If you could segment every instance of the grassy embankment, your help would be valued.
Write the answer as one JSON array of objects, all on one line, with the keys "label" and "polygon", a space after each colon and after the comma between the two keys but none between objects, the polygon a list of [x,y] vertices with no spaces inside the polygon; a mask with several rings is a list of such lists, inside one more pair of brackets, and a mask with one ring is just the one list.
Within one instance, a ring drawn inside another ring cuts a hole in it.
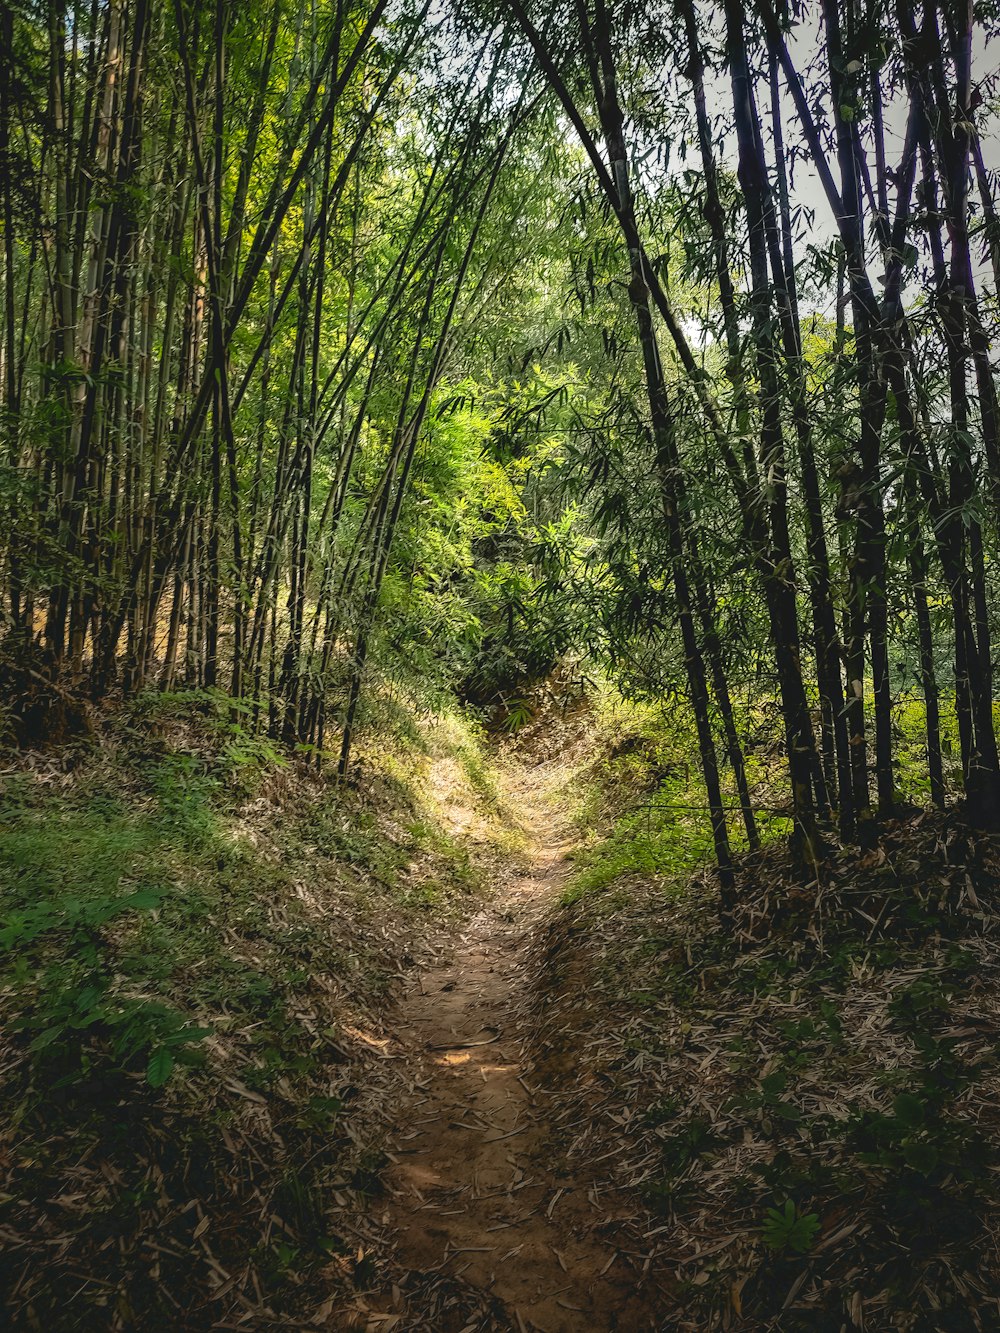
[{"label": "grassy embankment", "polygon": [[[485,888],[483,867],[505,821],[478,733],[458,715],[423,720],[402,711],[361,749],[361,782],[344,788],[322,779],[300,758],[254,738],[224,695],[147,696],[103,727],[97,741],[26,756],[7,755],[0,790],[0,1007],[4,1036],[0,1061],[0,1288],[6,1326],[46,1328],[199,1328],[242,1315],[312,1317],[324,1302],[371,1280],[365,1228],[375,1225],[366,1201],[378,1183],[382,1136],[406,1073],[392,1057],[386,1019],[396,987],[420,961],[443,923]],[[480,848],[449,831],[446,805],[452,798],[478,810]]]}]

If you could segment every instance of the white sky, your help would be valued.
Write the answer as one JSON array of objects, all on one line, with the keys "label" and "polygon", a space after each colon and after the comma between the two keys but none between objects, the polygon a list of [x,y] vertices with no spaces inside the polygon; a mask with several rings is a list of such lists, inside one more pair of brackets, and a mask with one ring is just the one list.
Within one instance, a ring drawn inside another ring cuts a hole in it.
[{"label": "white sky", "polygon": [[[834,239],[838,232],[820,180],[811,163],[798,160],[795,165],[793,194],[795,202],[812,209],[815,219],[812,241],[821,245]],[[884,110],[887,164],[894,169],[899,165],[903,149],[908,106],[905,98],[886,101]],[[973,35],[973,83],[996,84],[1000,41],[991,41],[982,27],[977,25]],[[819,48],[821,27],[817,4],[813,24],[801,24],[789,42],[789,48],[799,68],[803,68]],[[1000,144],[995,117],[987,118],[985,105],[980,112],[981,145],[986,166],[989,171],[1000,171]],[[785,134],[787,143],[798,133],[799,122],[790,95],[785,91]],[[978,269],[977,278],[987,278],[987,267],[981,261],[981,245],[974,243],[973,260]],[[718,96],[729,96],[728,80],[718,85]],[[973,184],[972,197],[978,201],[978,186]],[[890,208],[895,204],[894,192],[890,189]],[[834,163],[834,178],[840,180]]]}]

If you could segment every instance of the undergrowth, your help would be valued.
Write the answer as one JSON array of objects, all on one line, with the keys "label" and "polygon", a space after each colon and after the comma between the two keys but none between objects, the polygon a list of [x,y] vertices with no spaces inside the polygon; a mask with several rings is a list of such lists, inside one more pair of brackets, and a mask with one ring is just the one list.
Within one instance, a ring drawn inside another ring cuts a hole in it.
[{"label": "undergrowth", "polygon": [[[571,793],[574,819],[580,840],[574,856],[576,868],[563,897],[567,904],[628,880],[655,877],[663,888],[681,889],[693,871],[714,862],[713,838],[693,719],[686,701],[680,697],[654,703],[623,700],[607,683],[588,696],[592,717],[592,741],[574,776]],[[781,715],[772,700],[764,696],[743,702],[737,719],[758,836],[762,847],[786,840],[792,829],[785,778],[780,765],[784,746]],[[930,798],[924,750],[925,716],[922,700],[900,699],[893,713],[896,789],[901,808],[916,811]],[[733,773],[723,763],[720,775],[731,849],[739,857],[749,846]],[[957,727],[952,699],[942,699],[942,731],[947,773],[956,779]]]},{"label": "undergrowth", "polygon": [[8,1239],[0,1258],[9,1327],[208,1327],[237,1299],[302,1314],[317,1289],[354,1283],[357,1247],[334,1211],[337,1194],[376,1188],[380,1148],[369,1104],[389,1086],[381,1017],[396,980],[414,965],[427,932],[483,889],[482,870],[463,840],[448,833],[427,776],[433,760],[451,756],[451,780],[481,794],[485,822],[500,825],[499,796],[489,785],[480,736],[458,716],[415,721],[409,738],[372,737],[363,754],[360,778],[344,786],[319,777],[305,758],[254,736],[243,707],[217,692],[145,696],[108,724],[96,743],[8,761],[2,780],[0,839],[0,1012],[3,1018],[0,1222]]},{"label": "undergrowth", "polygon": [[[581,1099],[589,1103],[590,1128],[573,1149],[590,1160],[611,1160],[614,1183],[638,1193],[650,1214],[642,1239],[678,1301],[669,1327],[817,1330],[865,1327],[971,1331],[1000,1324],[995,1238],[1000,1228],[997,1020],[1000,1004],[995,962],[1000,845],[964,826],[960,814],[907,810],[872,853],[836,852],[822,887],[802,887],[772,826],[762,851],[738,858],[738,907],[722,926],[707,831],[684,812],[683,731],[672,718],[626,708],[599,720],[593,751],[574,786],[585,845],[547,945],[539,996],[538,1050],[542,1066],[570,1043],[588,1053],[571,1088],[553,1086],[579,1124]],[[900,788],[919,795],[902,771]]]},{"label": "undergrowth", "polygon": [[[656,705],[622,701],[609,686],[592,696],[593,726],[591,749],[579,765],[572,787],[574,818],[580,841],[574,856],[575,870],[562,897],[566,905],[629,879],[655,877],[664,888],[681,886],[695,867],[711,862],[715,851],[692,721],[683,699]],[[767,712],[755,719],[757,755],[751,747],[746,760],[749,781],[762,808],[778,801],[769,773],[769,757],[773,744],[774,721]],[[765,808],[758,813],[758,828],[763,842],[786,835],[791,825],[788,819]],[[747,844],[739,821],[736,791],[729,780],[724,793],[730,812],[730,837],[737,852]]]}]

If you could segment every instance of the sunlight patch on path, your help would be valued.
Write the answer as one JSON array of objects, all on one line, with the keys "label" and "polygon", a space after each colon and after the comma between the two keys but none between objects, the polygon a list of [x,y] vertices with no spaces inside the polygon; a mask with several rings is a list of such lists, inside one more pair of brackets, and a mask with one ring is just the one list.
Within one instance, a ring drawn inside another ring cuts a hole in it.
[{"label": "sunlight patch on path", "polygon": [[[532,991],[531,944],[558,899],[571,842],[565,811],[558,799],[560,768],[550,764],[508,770],[506,795],[526,834],[530,865],[526,874],[508,867],[489,907],[479,912],[457,936],[451,956],[425,972],[401,1006],[398,1041],[413,1062],[414,1095],[402,1112],[392,1146],[389,1213],[407,1289],[420,1291],[395,1326],[399,1329],[434,1329],[434,1284],[451,1291],[458,1282],[479,1305],[473,1329],[506,1328],[564,1333],[654,1329],[638,1277],[615,1247],[614,1234],[624,1206],[587,1182],[564,1174],[546,1112],[546,1093],[534,1083],[533,1068],[523,1046],[524,1019]],[[472,826],[455,803],[453,774],[443,769],[436,778],[448,795],[455,831]]]}]

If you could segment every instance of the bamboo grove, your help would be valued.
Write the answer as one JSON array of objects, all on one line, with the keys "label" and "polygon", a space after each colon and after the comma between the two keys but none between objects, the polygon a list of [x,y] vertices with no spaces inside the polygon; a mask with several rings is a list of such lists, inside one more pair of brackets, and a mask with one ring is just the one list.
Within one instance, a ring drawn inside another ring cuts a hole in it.
[{"label": "bamboo grove", "polygon": [[[732,890],[734,849],[759,845],[759,808],[748,774],[746,706],[737,697],[749,662],[778,705],[793,845],[806,873],[818,873],[831,835],[870,847],[899,806],[896,712],[913,676],[920,705],[927,795],[937,806],[960,796],[979,826],[1000,825],[1000,779],[993,689],[1000,427],[994,358],[1000,243],[991,152],[998,88],[989,68],[996,7],[953,0],[616,4],[609,0],[471,0],[453,7],[372,0],[213,0],[55,0],[4,7],[0,80],[3,254],[3,652],[60,689],[85,689],[96,699],[150,687],[223,686],[275,735],[333,753],[345,774],[407,524],[421,541],[413,488],[428,442],[454,412],[483,412],[478,449],[514,480],[521,499],[469,548],[513,586],[499,616],[469,615],[479,651],[515,632],[548,636],[548,664],[566,649],[599,657],[612,675],[638,674],[647,693],[682,678],[693,724],[724,896]],[[955,718],[960,762],[949,765],[948,718]]]},{"label": "bamboo grove", "polygon": [[[660,475],[669,564],[720,867],[731,856],[711,722],[721,718],[738,781],[742,762],[698,532],[685,529],[686,477],[678,442],[678,377],[695,397],[737,507],[743,557],[756,570],[781,702],[797,842],[809,864],[821,858],[819,825],[836,813],[843,837],[872,841],[875,819],[895,811],[889,633],[889,557],[906,550],[920,644],[920,672],[927,717],[927,757],[933,800],[943,801],[936,656],[928,606],[928,562],[936,558],[952,617],[954,686],[965,794],[974,820],[994,827],[1000,816],[1000,786],[992,694],[989,548],[995,537],[999,417],[989,338],[998,278],[994,182],[984,160],[981,129],[991,91],[973,80],[974,16],[971,4],[871,6],[831,3],[792,10],[735,1],[700,9],[685,1],[654,17],[624,7],[575,5],[554,19],[511,0],[516,19],[586,151],[629,258],[629,293],[648,397],[650,464]],[[838,390],[853,398],[853,419],[829,463],[835,476],[820,477],[802,338],[802,260],[790,205],[789,164],[799,158],[817,176],[836,233]],[[674,111],[698,152],[700,207],[715,286],[713,306],[695,340],[674,308],[658,257],[665,238],[647,218],[655,188],[646,169],[664,99],[646,89],[651,76],[692,101],[695,114]],[[735,157],[743,208],[734,216],[722,204],[720,139]],[[705,83],[726,71],[731,91],[722,137],[709,115]],[[887,151],[886,108],[905,124],[897,162]],[[708,377],[698,346],[708,334],[725,348]],[[818,730],[809,711],[811,687],[820,701]],[[831,567],[831,517],[840,560]],[[934,381],[927,369],[935,360],[948,371]],[[665,339],[675,364],[667,370],[660,344]],[[748,837],[753,841],[752,814],[743,795]],[[834,479],[838,490],[832,516],[827,494]]]},{"label": "bamboo grove", "polygon": [[[45,671],[86,682],[93,695],[179,681],[267,700],[270,729],[321,746],[325,733],[326,680],[347,636],[345,762],[371,627],[423,422],[447,368],[456,326],[503,281],[504,256],[482,236],[483,221],[525,106],[494,93],[503,48],[492,51],[493,71],[475,81],[468,70],[421,81],[412,68],[438,59],[425,7],[385,24],[386,4],[326,11],[275,4],[263,9],[114,3],[6,17],[3,124],[5,171],[5,435],[10,504],[19,512],[4,556],[10,632],[39,642]],[[377,476],[358,481],[361,452],[378,457]],[[359,514],[347,497],[363,486],[366,500]]]}]

